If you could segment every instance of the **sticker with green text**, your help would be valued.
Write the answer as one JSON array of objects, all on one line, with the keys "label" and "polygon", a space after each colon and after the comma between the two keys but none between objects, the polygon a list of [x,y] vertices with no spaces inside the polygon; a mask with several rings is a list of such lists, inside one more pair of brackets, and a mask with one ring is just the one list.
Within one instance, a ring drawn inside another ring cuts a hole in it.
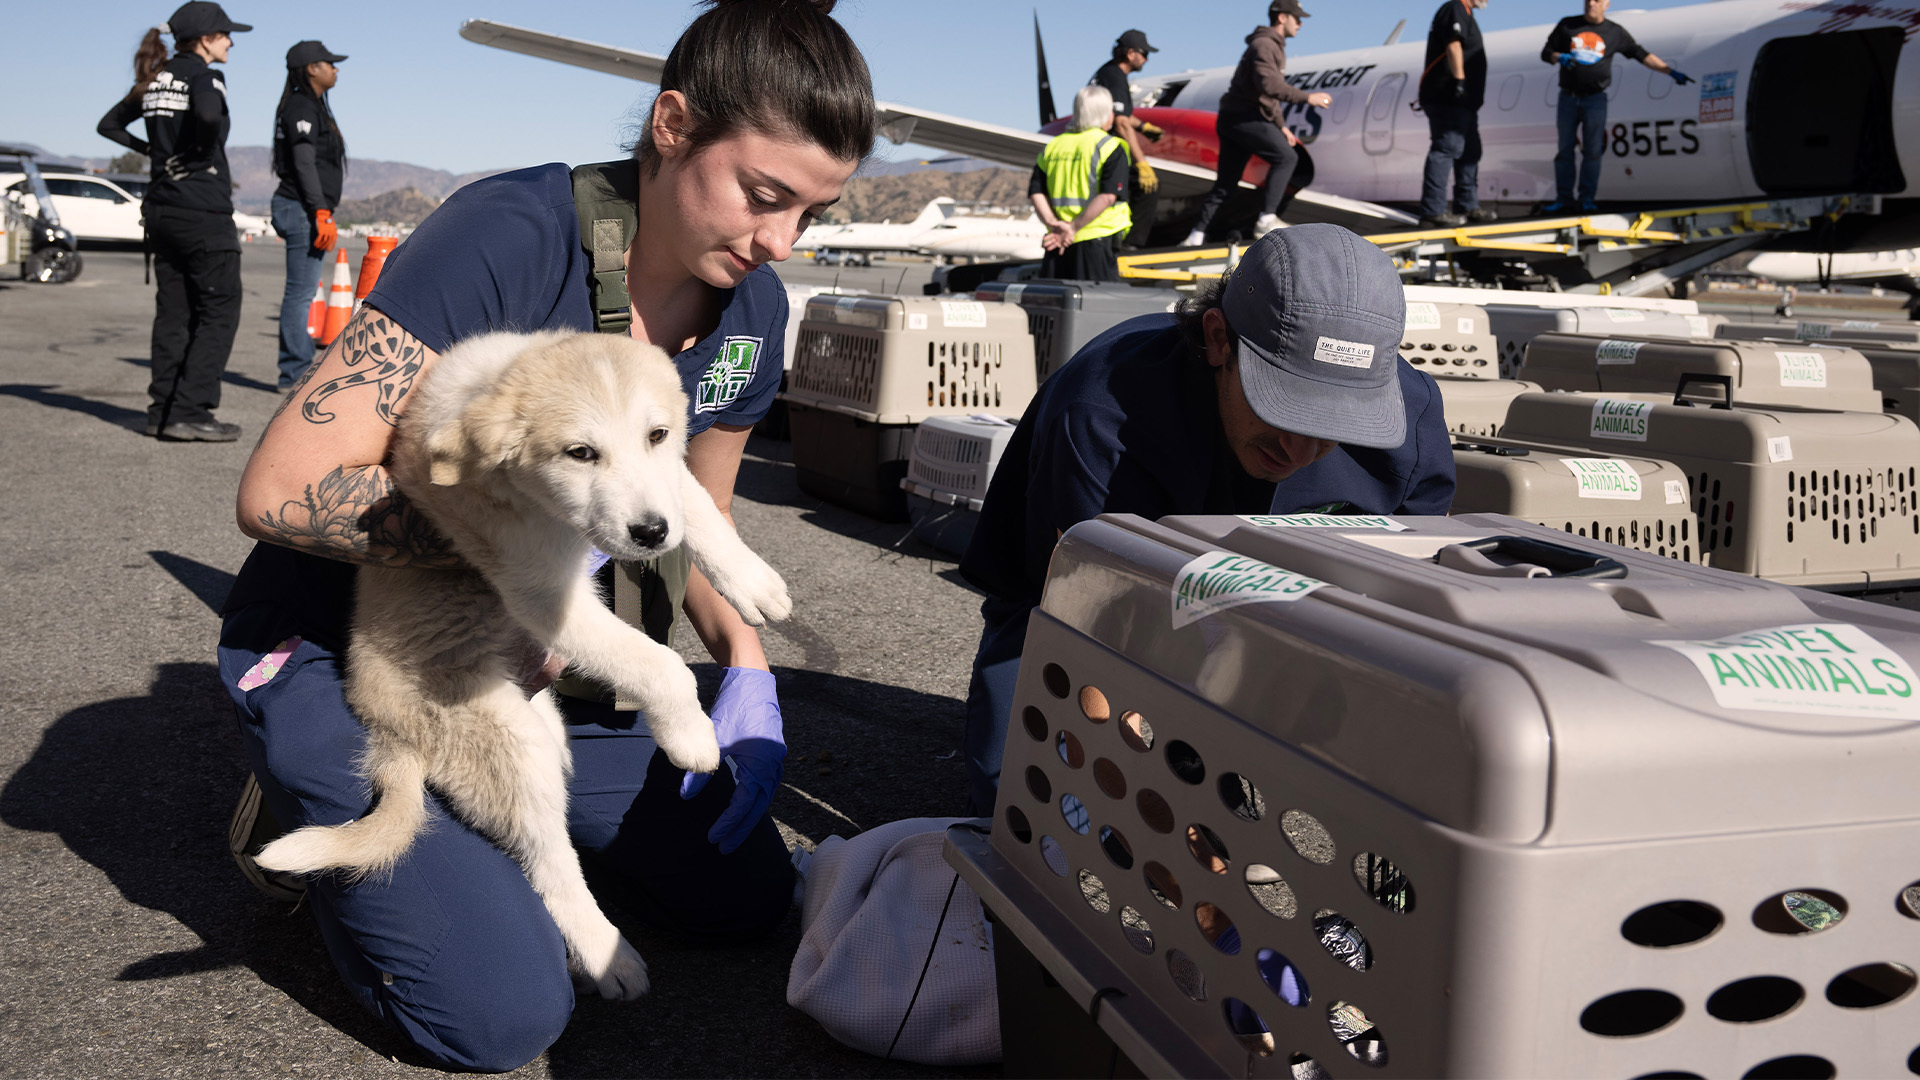
[{"label": "sticker with green text", "polygon": [[1296,601],[1330,584],[1230,552],[1212,551],[1191,560],[1180,569],[1172,588],[1172,626],[1180,628],[1208,615],[1249,603]]},{"label": "sticker with green text", "polygon": [[1920,700],[1915,700],[1916,674],[1906,659],[1852,624],[1825,623],[1778,626],[1705,641],[1650,641],[1687,657],[1704,677],[1720,707],[1852,717],[1920,720]]},{"label": "sticker with green text", "polygon": [[1241,515],[1242,519],[1257,527],[1284,528],[1338,528],[1407,531],[1410,527],[1388,516],[1303,513],[1281,515]]}]

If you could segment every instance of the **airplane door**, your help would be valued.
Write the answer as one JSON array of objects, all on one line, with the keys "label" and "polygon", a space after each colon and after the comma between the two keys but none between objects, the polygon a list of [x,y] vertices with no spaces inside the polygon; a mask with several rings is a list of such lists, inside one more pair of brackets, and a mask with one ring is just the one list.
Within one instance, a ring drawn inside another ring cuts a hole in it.
[{"label": "airplane door", "polygon": [[1901,28],[1888,27],[1777,39],[1762,45],[1754,64],[1746,109],[1747,141],[1754,178],[1763,191],[1775,195],[1898,192],[1906,188],[1894,138],[1892,111],[1894,73],[1905,38]]},{"label": "airplane door", "polygon": [[1407,82],[1407,77],[1403,72],[1384,75],[1375,86],[1368,99],[1363,126],[1363,148],[1367,154],[1378,156],[1390,153],[1393,147],[1394,129],[1398,113],[1398,107]]}]

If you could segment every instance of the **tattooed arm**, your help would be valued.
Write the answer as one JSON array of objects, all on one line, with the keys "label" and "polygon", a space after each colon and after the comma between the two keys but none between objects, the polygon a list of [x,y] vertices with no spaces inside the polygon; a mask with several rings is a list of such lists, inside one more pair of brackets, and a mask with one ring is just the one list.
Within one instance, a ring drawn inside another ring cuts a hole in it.
[{"label": "tattooed arm", "polygon": [[461,564],[446,540],[434,531],[395,485],[384,466],[393,433],[413,383],[437,356],[380,311],[363,304],[338,339],[287,394],[250,459],[240,485],[236,508],[239,529],[251,537],[342,561],[451,568]]}]

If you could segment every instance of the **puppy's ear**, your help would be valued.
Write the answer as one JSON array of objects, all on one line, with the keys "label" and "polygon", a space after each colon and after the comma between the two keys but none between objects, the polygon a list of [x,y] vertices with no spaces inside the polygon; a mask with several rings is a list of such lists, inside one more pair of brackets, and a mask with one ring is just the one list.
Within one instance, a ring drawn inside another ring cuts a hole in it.
[{"label": "puppy's ear", "polygon": [[430,434],[425,443],[429,464],[429,481],[436,486],[453,486],[468,482],[506,463],[519,451],[527,433],[518,405],[521,394],[513,383],[491,389],[477,397],[460,413],[457,422],[439,427]]}]

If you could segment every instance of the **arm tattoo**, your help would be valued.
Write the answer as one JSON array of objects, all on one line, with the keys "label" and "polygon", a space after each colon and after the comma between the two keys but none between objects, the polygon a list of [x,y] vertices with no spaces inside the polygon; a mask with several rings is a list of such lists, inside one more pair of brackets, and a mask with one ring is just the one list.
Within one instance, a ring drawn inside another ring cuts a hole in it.
[{"label": "arm tattoo", "polygon": [[464,565],[450,544],[377,465],[353,468],[337,467],[317,484],[307,486],[302,500],[284,502],[278,514],[261,513],[259,522],[277,544],[341,561],[451,569]]},{"label": "arm tattoo", "polygon": [[372,366],[324,382],[308,394],[302,405],[302,416],[313,424],[325,424],[336,415],[323,409],[324,402],[332,395],[351,388],[370,385],[379,388],[374,413],[389,426],[397,424],[397,414],[425,360],[427,349],[373,308],[363,308],[364,318],[358,316],[344,329],[343,355],[346,365],[351,368],[370,361]]}]

